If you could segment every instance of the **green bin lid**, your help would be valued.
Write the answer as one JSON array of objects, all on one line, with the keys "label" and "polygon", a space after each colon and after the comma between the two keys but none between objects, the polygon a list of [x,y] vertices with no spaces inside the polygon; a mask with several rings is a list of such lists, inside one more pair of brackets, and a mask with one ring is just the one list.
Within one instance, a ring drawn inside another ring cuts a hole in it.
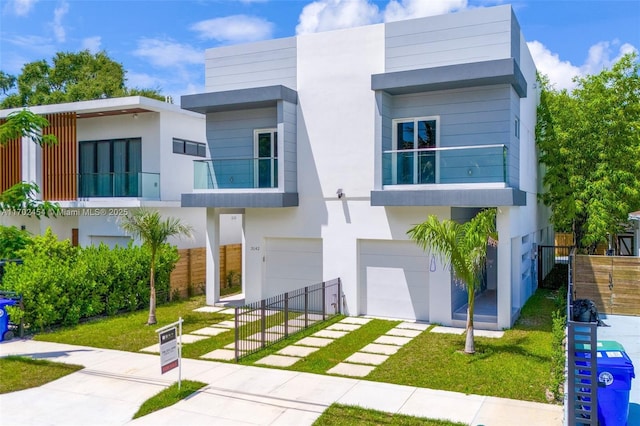
[{"label": "green bin lid", "polygon": [[597,351],[625,351],[624,346],[618,342],[617,341],[599,340],[597,342]]}]

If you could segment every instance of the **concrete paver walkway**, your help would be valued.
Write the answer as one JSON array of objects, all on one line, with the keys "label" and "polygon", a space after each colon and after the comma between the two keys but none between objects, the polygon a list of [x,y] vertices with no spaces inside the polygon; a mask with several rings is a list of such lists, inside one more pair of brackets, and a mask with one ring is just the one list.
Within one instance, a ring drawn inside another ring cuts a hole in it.
[{"label": "concrete paver walkway", "polygon": [[473,425],[510,426],[526,420],[528,426],[553,426],[562,424],[562,407],[558,406],[365,381],[356,379],[189,359],[184,359],[182,369],[183,379],[198,380],[209,384],[199,392],[174,405],[134,421],[129,420],[144,401],[177,379],[177,369],[161,376],[159,357],[155,355],[108,350],[28,340],[15,340],[0,343],[0,356],[18,355],[84,365],[85,369],[37,388],[0,395],[0,423],[10,425],[205,425],[310,425],[332,402],[355,405],[391,412],[434,418],[443,418]]}]

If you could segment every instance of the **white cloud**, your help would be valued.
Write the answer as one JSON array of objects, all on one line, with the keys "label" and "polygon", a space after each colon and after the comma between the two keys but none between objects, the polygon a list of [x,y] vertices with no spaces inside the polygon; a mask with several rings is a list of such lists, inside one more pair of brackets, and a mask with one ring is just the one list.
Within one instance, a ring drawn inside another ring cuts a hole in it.
[{"label": "white cloud", "polygon": [[65,1],[55,8],[54,13],[54,19],[52,23],[51,23],[55,37],[58,42],[65,42],[66,38],[66,31],[62,23],[62,20],[67,13],[69,9],[69,4]]},{"label": "white cloud", "polygon": [[272,38],[274,26],[271,22],[259,17],[244,15],[233,15],[231,16],[211,19],[198,22],[192,25],[190,29],[199,33],[199,37],[205,39],[211,39],[227,43],[235,43],[256,41]]},{"label": "white cloud", "polygon": [[299,17],[299,22],[296,28],[297,34],[301,34],[332,30],[371,24],[380,21],[380,12],[377,6],[373,4],[368,0],[317,0],[304,7]]},{"label": "white cloud", "polygon": [[377,5],[370,0],[317,0],[304,7],[299,17],[299,23],[295,29],[298,34],[310,33],[358,26],[381,22],[393,21],[437,15],[465,9],[468,7],[468,0],[390,0],[381,12]]},{"label": "white cloud", "polygon": [[203,52],[188,45],[170,41],[146,38],[143,38],[138,41],[138,47],[133,53],[134,55],[148,59],[152,64],[162,67],[167,67],[180,66],[186,64],[200,64],[204,63],[204,54]]},{"label": "white cloud", "polygon": [[[528,42],[528,46],[537,68],[539,72],[548,76],[551,84],[557,89],[565,89],[572,90],[576,84],[572,81],[574,77],[598,73],[605,68],[609,68],[625,54],[638,51],[633,45],[626,43],[620,45],[619,41],[615,40],[611,42],[607,41],[603,41],[591,46],[584,64],[580,65],[575,65],[568,61],[562,61],[558,54],[552,52],[545,46],[541,43],[537,41]],[[613,52],[617,46],[617,52]]]},{"label": "white cloud", "polygon": [[12,10],[15,15],[20,16],[27,16],[33,8],[37,0],[14,0],[8,4],[9,8]]},{"label": "white cloud", "polygon": [[387,5],[384,12],[384,21],[388,22],[392,21],[438,15],[444,14],[460,10],[466,9],[468,5],[467,0],[399,0],[391,0]]},{"label": "white cloud", "polygon": [[88,37],[82,40],[81,49],[84,50],[88,50],[93,54],[94,54],[100,51],[101,41],[101,37],[99,36],[95,36],[91,37]]},{"label": "white cloud", "polygon": [[127,85],[128,87],[141,88],[155,88],[161,86],[162,80],[158,78],[145,73],[137,73],[128,71],[126,75]]},{"label": "white cloud", "polygon": [[580,69],[572,64],[568,61],[561,61],[558,54],[553,53],[541,43],[537,41],[533,41],[527,43],[538,71],[547,76],[556,89],[563,89],[573,87],[572,79],[580,73]]}]

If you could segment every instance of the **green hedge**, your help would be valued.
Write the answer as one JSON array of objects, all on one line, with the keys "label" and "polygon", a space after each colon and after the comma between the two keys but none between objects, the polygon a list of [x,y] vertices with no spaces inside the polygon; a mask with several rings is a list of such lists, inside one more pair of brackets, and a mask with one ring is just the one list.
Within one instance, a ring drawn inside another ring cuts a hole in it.
[{"label": "green hedge", "polygon": [[[74,325],[81,319],[101,315],[112,315],[123,310],[132,311],[148,307],[149,293],[150,251],[144,246],[134,246],[110,248],[104,245],[81,248],[73,247],[69,240],[59,241],[50,229],[42,236],[35,236],[31,244],[19,253],[24,265],[7,264],[2,284],[3,289],[17,292],[23,296],[23,310],[10,309],[11,320],[17,322],[21,317],[31,330],[41,330],[55,324]],[[165,245],[159,253],[156,268],[156,288],[158,304],[169,299],[169,277],[179,257],[176,247]]]}]

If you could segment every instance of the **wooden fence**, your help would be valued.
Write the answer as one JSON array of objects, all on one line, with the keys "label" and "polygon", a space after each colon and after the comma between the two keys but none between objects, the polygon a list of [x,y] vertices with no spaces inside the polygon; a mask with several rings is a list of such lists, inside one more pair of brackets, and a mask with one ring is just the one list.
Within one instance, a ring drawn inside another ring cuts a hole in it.
[{"label": "wooden fence", "polygon": [[[202,248],[180,249],[178,251],[180,258],[170,276],[170,292],[171,298],[178,297],[183,298],[204,293],[206,280],[206,250],[203,246]],[[229,280],[241,280],[242,262],[242,244],[220,246],[220,288],[227,288]]]},{"label": "wooden fence", "polygon": [[640,316],[640,257],[618,256],[594,256],[578,255],[575,262],[574,279],[574,286],[577,299],[590,299],[594,301],[599,311],[608,314],[631,315]]}]

